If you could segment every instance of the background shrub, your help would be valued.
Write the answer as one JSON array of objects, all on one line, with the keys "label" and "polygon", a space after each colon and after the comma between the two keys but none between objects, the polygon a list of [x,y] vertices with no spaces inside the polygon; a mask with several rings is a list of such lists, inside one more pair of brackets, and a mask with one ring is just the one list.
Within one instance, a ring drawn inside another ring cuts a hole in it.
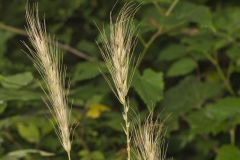
[{"label": "background shrub", "polygon": [[[168,147],[168,156],[178,160],[238,160],[240,156],[239,140],[240,106],[239,92],[240,70],[240,46],[239,42],[240,34],[240,3],[236,0],[227,1],[193,0],[135,0],[143,3],[136,15],[135,22],[138,26],[137,44],[135,55],[140,55],[140,63],[134,77],[130,91],[131,105],[143,113],[154,108],[163,117],[171,115],[166,122]],[[40,14],[45,16],[49,32],[56,36],[64,53],[64,62],[68,67],[68,75],[71,80],[71,90],[69,96],[72,103],[73,122],[78,121],[79,125],[75,130],[72,155],[73,159],[90,160],[122,160],[125,156],[125,139],[121,124],[121,107],[101,75],[98,68],[102,65],[101,55],[95,41],[101,44],[98,30],[95,25],[108,27],[109,14],[116,1],[100,0],[80,0],[58,1],[39,0],[39,6]],[[46,115],[49,113],[42,100],[43,95],[39,83],[41,79],[30,61],[22,51],[23,47],[20,41],[26,39],[26,34],[24,30],[25,22],[25,7],[26,1],[12,0],[13,1],[0,0],[0,137],[0,159],[55,159],[60,160],[66,158],[60,143],[55,138],[54,128]],[[114,10],[112,14],[116,14],[122,4],[121,1]]]}]

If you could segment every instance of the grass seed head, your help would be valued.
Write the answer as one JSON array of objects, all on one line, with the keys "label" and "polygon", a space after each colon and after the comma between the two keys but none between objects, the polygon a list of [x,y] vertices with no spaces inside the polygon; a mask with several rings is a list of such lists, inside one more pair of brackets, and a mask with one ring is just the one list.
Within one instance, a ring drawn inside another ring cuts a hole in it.
[{"label": "grass seed head", "polygon": [[67,92],[64,87],[65,87],[65,77],[66,79],[65,69],[62,64],[62,53],[58,48],[56,43],[47,33],[46,29],[45,22],[40,22],[38,14],[38,5],[31,6],[33,7],[27,6],[26,9],[27,33],[33,49],[27,45],[26,45],[30,52],[29,56],[33,62],[36,68],[42,77],[44,82],[44,86],[42,87],[47,97],[46,103],[53,117],[57,124],[56,132],[63,147],[69,155],[71,149],[70,132],[70,128],[69,121],[70,113],[68,107]]}]

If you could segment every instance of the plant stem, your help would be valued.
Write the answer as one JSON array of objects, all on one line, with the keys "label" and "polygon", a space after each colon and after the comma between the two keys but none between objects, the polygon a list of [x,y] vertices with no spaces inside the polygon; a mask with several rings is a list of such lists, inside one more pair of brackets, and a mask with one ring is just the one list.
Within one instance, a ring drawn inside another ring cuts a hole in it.
[{"label": "plant stem", "polygon": [[145,55],[152,44],[156,39],[162,32],[162,28],[159,28],[157,32],[153,34],[147,43],[145,43],[144,48],[142,52],[139,57],[138,65],[141,63]]},{"label": "plant stem", "polygon": [[228,91],[231,95],[234,95],[234,92],[231,86],[228,78],[226,78],[224,74],[222,69],[221,68],[218,63],[215,65],[215,66],[218,73],[220,77],[224,83],[225,86]]},{"label": "plant stem", "polygon": [[67,152],[68,158],[68,160],[71,160],[71,157],[70,152]]},{"label": "plant stem", "polygon": [[230,141],[231,145],[235,145],[235,129],[233,128],[229,131],[230,137]]},{"label": "plant stem", "polygon": [[219,76],[223,82],[225,87],[230,94],[233,95],[234,95],[234,91],[231,85],[228,77],[230,76],[228,76],[226,77],[221,67],[220,66],[218,61],[217,58],[213,58],[212,56],[207,53],[204,53],[204,54],[206,57],[215,67]]},{"label": "plant stem", "polygon": [[172,4],[170,6],[165,14],[166,16],[170,15],[173,10],[179,1],[180,0],[174,0]]},{"label": "plant stem", "polygon": [[[219,76],[223,82],[225,86],[225,87],[231,95],[235,95],[234,91],[232,87],[229,79],[232,71],[232,63],[230,63],[230,65],[228,69],[228,71],[226,77],[222,69],[219,64],[218,59],[217,61],[217,57],[215,58],[210,55],[206,53],[204,53],[206,57],[215,67]],[[235,143],[235,128],[233,128],[229,131],[230,137],[230,142],[233,146]]]},{"label": "plant stem", "polygon": [[123,103],[124,110],[123,114],[123,118],[125,123],[125,126],[124,131],[126,135],[127,145],[127,160],[130,160],[131,158],[131,154],[130,139],[130,133],[129,129],[130,127],[130,123],[128,119],[128,113],[129,107],[126,101]]},{"label": "plant stem", "polygon": [[[143,45],[144,43],[144,48],[142,52],[139,57],[139,59],[137,65],[138,66],[139,66],[143,59],[143,58],[152,44],[157,38],[158,37],[162,34],[163,29],[162,26],[159,26],[157,32],[155,32],[145,44],[144,40],[142,39],[141,38],[141,42],[144,42]],[[173,2],[167,10],[164,15],[167,16],[169,16],[179,1],[180,0],[174,0]],[[154,5],[158,8],[156,9],[160,9],[156,6],[156,2]]]},{"label": "plant stem", "polygon": [[[57,42],[59,48],[60,48],[81,58],[91,61],[95,60],[93,59],[95,58],[91,57],[87,54],[77,50],[77,49],[72,47],[67,44],[62,44],[64,43]],[[0,30],[4,30],[12,33],[24,36],[28,36],[26,31],[15,27],[13,26],[8,25],[1,22],[0,23]]]}]

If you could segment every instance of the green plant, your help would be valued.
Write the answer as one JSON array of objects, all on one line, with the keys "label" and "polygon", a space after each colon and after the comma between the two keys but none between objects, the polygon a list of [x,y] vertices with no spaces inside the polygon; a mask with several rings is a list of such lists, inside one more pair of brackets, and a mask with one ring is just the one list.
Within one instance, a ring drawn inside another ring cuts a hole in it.
[{"label": "green plant", "polygon": [[[171,0],[133,0],[137,3],[141,3],[141,7],[132,20],[137,24],[137,42],[134,53],[136,57],[144,50],[146,51],[136,70],[128,93],[130,108],[140,114],[141,122],[148,112],[154,109],[156,116],[172,115],[164,122],[167,127],[166,138],[168,146],[167,157],[173,157],[177,160],[238,160],[240,151],[239,134],[239,88],[240,75],[239,70],[239,30],[240,5],[238,1],[184,0],[175,1]],[[100,34],[94,23],[104,26],[108,35],[109,17],[105,14],[110,12],[116,2],[107,0],[79,0],[57,1],[41,0],[39,4],[39,15],[45,15],[48,32],[56,37],[59,47],[63,53],[63,61],[68,67],[67,78],[71,79],[71,88],[68,95],[69,100],[72,104],[72,121],[81,121],[75,131],[71,154],[72,159],[91,160],[121,160],[126,159],[126,152],[125,137],[121,124],[123,124],[121,106],[112,93],[99,72],[99,66],[104,66],[100,52],[95,42],[101,43]],[[43,93],[39,84],[42,80],[30,61],[20,50],[24,47],[18,44],[20,40],[27,41],[25,27],[25,1],[13,0],[9,1],[0,0],[0,138],[0,159],[10,159],[65,160],[65,151],[56,139],[54,128],[47,118],[49,113],[42,100]],[[113,11],[118,10],[122,3],[120,1]],[[101,67],[103,73],[108,74],[107,68]],[[114,20],[117,12],[112,12]]]}]

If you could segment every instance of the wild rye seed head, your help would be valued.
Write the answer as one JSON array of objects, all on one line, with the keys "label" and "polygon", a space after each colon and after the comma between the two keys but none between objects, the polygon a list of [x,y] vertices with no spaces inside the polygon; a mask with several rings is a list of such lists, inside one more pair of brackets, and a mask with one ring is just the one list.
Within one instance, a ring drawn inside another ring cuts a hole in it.
[{"label": "wild rye seed head", "polygon": [[130,143],[131,139],[130,132],[130,123],[128,119],[129,104],[128,103],[127,96],[129,88],[132,78],[134,72],[130,67],[132,63],[132,55],[135,45],[134,35],[135,29],[133,23],[133,16],[138,8],[136,7],[134,3],[130,2],[126,3],[120,11],[115,22],[113,22],[111,13],[110,16],[110,29],[108,37],[105,31],[101,32],[101,38],[103,42],[103,46],[100,48],[102,56],[109,71],[113,82],[113,85],[110,80],[106,78],[106,79],[115,95],[123,106],[123,111],[122,115],[123,115],[124,124],[123,128],[126,135],[126,140],[127,148],[126,146],[127,154],[127,160],[131,160],[131,148]]},{"label": "wild rye seed head", "polygon": [[64,89],[65,85],[65,69],[62,65],[62,53],[58,48],[56,42],[47,34],[46,29],[45,22],[41,23],[39,19],[38,12],[38,6],[34,5],[31,9],[29,5],[26,8],[26,14],[27,28],[26,28],[28,35],[30,41],[34,49],[31,49],[27,44],[26,46],[30,52],[30,57],[34,64],[36,68],[42,77],[46,87],[42,87],[47,97],[47,101],[45,101],[53,117],[57,124],[56,132],[61,143],[66,152],[70,154],[71,147],[70,134],[70,126],[69,121],[70,113],[68,107],[67,95],[67,91]]},{"label": "wild rye seed head", "polygon": [[165,130],[163,126],[163,123],[159,122],[159,119],[153,120],[153,115],[151,112],[148,117],[147,117],[142,124],[140,120],[139,119],[136,126],[134,126],[133,135],[133,144],[134,152],[136,160],[166,160],[166,148],[164,142],[164,138]]},{"label": "wild rye seed head", "polygon": [[[115,87],[110,85],[113,91],[119,100],[122,104],[126,103],[126,98],[133,73],[130,72],[130,65],[133,64],[132,59],[132,54],[134,50],[135,44],[134,34],[135,32],[135,28],[133,24],[133,16],[137,9],[133,3],[129,2],[130,3],[126,3],[120,11],[114,24],[111,14],[110,17],[110,34],[108,37],[105,31],[101,32],[101,38],[103,42],[103,46],[100,48],[102,56],[108,69],[110,73]],[[107,82],[110,82],[109,78]]]}]

